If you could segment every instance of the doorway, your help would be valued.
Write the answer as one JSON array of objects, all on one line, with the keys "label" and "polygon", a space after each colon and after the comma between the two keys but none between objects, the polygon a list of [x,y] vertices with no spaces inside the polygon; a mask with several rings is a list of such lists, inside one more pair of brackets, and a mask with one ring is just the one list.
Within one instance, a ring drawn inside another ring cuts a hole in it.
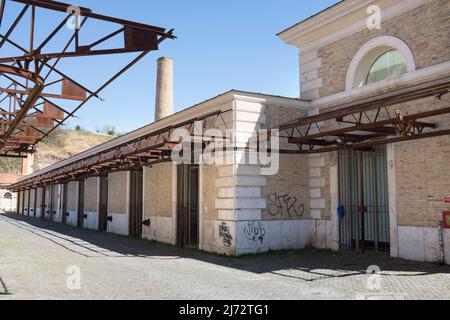
[{"label": "doorway", "polygon": [[130,172],[130,205],[129,234],[131,237],[135,237],[139,238],[142,237],[142,233],[143,199],[143,170],[142,169],[138,170],[134,170]]},{"label": "doorway", "polygon": [[179,165],[177,169],[177,245],[181,247],[198,248],[199,244],[199,165]]},{"label": "doorway", "polygon": [[68,184],[66,183],[65,182],[62,186],[62,222],[63,224],[67,224],[68,210],[68,205],[67,207],[68,201]]},{"label": "doorway", "polygon": [[368,250],[379,251],[390,251],[389,198],[388,191],[388,174],[387,151],[386,146],[380,146],[368,151],[361,151],[347,150],[339,152],[339,168],[340,226],[339,230],[340,236],[340,247],[344,250],[359,250],[364,251]]},{"label": "doorway", "polygon": [[47,191],[46,199],[47,203],[46,217],[49,221],[53,221],[54,216],[53,213],[54,208],[53,197],[54,187],[55,186],[51,185],[46,189]]},{"label": "doorway", "polygon": [[33,211],[33,217],[37,217],[37,210],[38,208],[37,209],[38,198],[37,200],[38,194],[38,190],[36,187],[34,190],[34,194]]},{"label": "doorway", "polygon": [[77,227],[82,228],[84,224],[84,218],[85,220],[84,213],[84,196],[85,186],[85,182],[86,181],[82,180],[78,182],[78,196],[77,215]]},{"label": "doorway", "polygon": [[41,202],[41,208],[40,217],[41,219],[45,219],[45,214],[47,205],[46,204],[46,191],[47,187],[43,186],[45,187],[42,187]]},{"label": "doorway", "polygon": [[100,184],[99,189],[100,187],[99,196],[99,231],[103,232],[107,232],[108,212],[108,177],[106,176],[101,176],[100,179]]}]

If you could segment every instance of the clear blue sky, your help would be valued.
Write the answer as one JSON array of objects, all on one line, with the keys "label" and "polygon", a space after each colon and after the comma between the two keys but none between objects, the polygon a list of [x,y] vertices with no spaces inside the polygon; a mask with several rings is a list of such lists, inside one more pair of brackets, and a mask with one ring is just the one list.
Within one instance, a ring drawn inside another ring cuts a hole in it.
[{"label": "clear blue sky", "polygon": [[[296,48],[284,44],[275,34],[337,2],[336,0],[311,1],[307,0],[187,0],[164,1],[142,0],[115,1],[103,0],[72,0],[73,4],[89,7],[96,12],[168,28],[174,28],[178,39],[164,42],[160,51],[152,53],[103,92],[104,102],[92,100],[78,114],[79,119],[73,119],[70,123],[71,128],[78,124],[87,129],[94,130],[113,123],[120,132],[128,132],[153,121],[156,69],[156,59],[163,55],[174,58],[175,100],[175,111],[179,111],[204,100],[231,89],[236,89],[295,97],[299,95],[298,62],[298,53]],[[133,57],[115,57],[100,60],[94,57],[90,61],[77,59],[65,65],[64,71],[82,83],[95,87],[93,78],[104,80],[106,76],[123,65]],[[57,20],[38,16],[50,28],[58,24]],[[11,19],[6,12],[6,20],[2,28],[3,33]],[[92,36],[105,34],[104,29],[91,32]],[[20,36],[20,29],[16,35]]]}]

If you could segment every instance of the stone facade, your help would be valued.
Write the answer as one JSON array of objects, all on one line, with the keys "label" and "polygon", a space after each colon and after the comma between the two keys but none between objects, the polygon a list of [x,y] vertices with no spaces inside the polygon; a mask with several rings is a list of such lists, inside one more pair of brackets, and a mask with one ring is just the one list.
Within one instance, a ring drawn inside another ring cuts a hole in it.
[{"label": "stone facade", "polygon": [[[405,43],[413,55],[415,70],[420,71],[428,68],[437,67],[445,71],[444,65],[450,61],[450,7],[445,0],[431,0],[382,21],[381,29],[370,30],[366,28],[351,33],[305,51],[301,45],[300,67],[301,73],[300,77],[302,98],[325,100],[329,97],[340,96],[351,89],[346,86],[349,69],[354,57],[365,44],[378,37],[394,37]],[[442,211],[450,209],[448,205],[443,205],[443,197],[450,195],[450,188],[448,176],[450,165],[448,158],[450,153],[449,136],[399,143],[392,146],[392,165],[394,177],[390,192],[391,212],[391,252],[392,256],[425,261],[441,261],[437,226],[442,217]],[[319,202],[312,199],[311,216],[331,221],[336,212],[333,204],[333,186],[329,184],[333,178],[330,174],[333,170],[331,158],[323,155],[311,156],[310,166],[312,183],[321,189],[311,189],[311,196],[323,196]],[[424,99],[396,106],[396,110],[409,114],[431,110],[444,107],[448,102],[435,99]],[[325,230],[317,233],[318,228],[326,229],[321,222],[312,227],[310,243],[316,247],[323,247],[323,241],[314,240],[315,234],[328,234]],[[450,117],[443,116],[425,119],[439,127],[449,127]],[[336,122],[327,121],[322,126],[330,130],[338,127]],[[447,248],[450,244],[448,233],[444,231],[444,241]],[[347,101],[351,101],[353,92],[349,92]],[[372,1],[381,5],[382,1]],[[369,112],[368,116],[373,116],[373,112]],[[399,88],[403,83],[397,82]],[[401,1],[397,1],[398,5],[402,5]],[[380,92],[384,89],[379,85]],[[387,118],[382,115],[380,119]]]},{"label": "stone facade", "polygon": [[450,55],[450,47],[449,43],[450,35],[450,8],[447,0],[429,0],[423,5],[383,22],[380,30],[372,30],[366,29],[338,40],[318,50],[318,57],[321,63],[318,72],[321,83],[319,98],[345,91],[346,75],[353,57],[362,46],[371,39],[381,36],[393,36],[402,40],[408,45],[413,54],[417,70],[449,61]]},{"label": "stone facade", "polygon": [[[291,39],[288,43],[297,45],[301,52],[300,79],[301,97],[310,101],[234,91],[204,102],[180,113],[172,125],[219,110],[224,113],[212,123],[207,123],[203,128],[218,129],[224,136],[228,130],[233,132],[231,147],[226,153],[226,161],[213,163],[202,162],[199,166],[199,202],[198,215],[199,249],[230,255],[237,255],[282,249],[311,247],[336,250],[340,249],[338,206],[339,202],[339,158],[337,152],[309,155],[279,154],[279,166],[275,172],[268,173],[268,167],[259,160],[255,162],[255,139],[261,129],[270,130],[293,120],[325,112],[331,101],[349,102],[378,93],[401,88],[429,77],[449,73],[450,47],[450,25],[448,0],[374,0],[367,2],[380,4],[391,16],[382,21],[382,28],[378,30],[356,27],[348,21],[362,18],[365,24],[365,8],[359,7],[359,11],[340,18],[340,29],[326,30],[326,21],[316,21],[323,35],[308,42],[308,35],[301,35],[304,39],[297,43]],[[450,208],[442,202],[443,196],[450,196],[450,140],[449,136],[387,145],[389,209],[391,256],[428,261],[440,261],[442,253],[439,244],[439,231],[437,227],[442,211]],[[159,163],[143,169],[143,238],[171,244],[177,244],[177,187],[178,169],[175,163]],[[355,56],[364,45],[379,37],[394,37],[406,44],[414,59],[407,74],[395,79],[360,88],[348,87],[348,73]],[[129,234],[130,188],[130,172],[123,171],[108,174],[108,232],[125,235]],[[84,213],[91,216],[83,227],[97,229],[99,179],[92,177],[85,181]],[[445,107],[449,100],[425,99],[395,107],[405,114]],[[78,207],[78,182],[69,182],[68,187],[68,223],[76,226]],[[336,129],[340,124],[333,120],[324,122],[311,129],[311,133],[324,129]],[[450,125],[450,117],[434,117],[426,120],[444,128]],[[280,149],[293,151],[297,147],[289,145],[285,136],[280,139]],[[445,248],[450,248],[450,233],[443,231]],[[338,10],[340,6],[362,3],[349,0],[329,9]],[[27,192],[19,192],[26,202],[19,202],[19,213],[28,199]],[[324,41],[330,34],[339,34],[330,41]],[[389,115],[381,113],[378,120],[386,119]],[[330,26],[338,23],[331,18]],[[367,112],[367,116],[372,117],[375,112]],[[153,129],[161,129],[158,122]],[[448,250],[444,254],[448,262]]]}]

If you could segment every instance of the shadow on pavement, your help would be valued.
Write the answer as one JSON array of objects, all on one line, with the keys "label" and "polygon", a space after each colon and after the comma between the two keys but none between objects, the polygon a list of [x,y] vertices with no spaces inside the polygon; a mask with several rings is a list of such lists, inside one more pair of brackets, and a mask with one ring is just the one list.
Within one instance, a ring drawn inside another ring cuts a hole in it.
[{"label": "shadow on pavement", "polygon": [[6,285],[2,278],[0,278],[0,296],[3,295],[10,295],[10,294]]},{"label": "shadow on pavement", "polygon": [[314,281],[329,278],[336,278],[367,274],[368,267],[375,265],[380,267],[383,275],[389,276],[389,272],[394,272],[396,276],[410,277],[435,274],[450,274],[450,266],[427,263],[415,262],[390,258],[386,255],[364,254],[353,252],[337,252],[310,249],[275,252],[237,258],[220,256],[203,252],[197,250],[185,249],[157,243],[77,228],[60,224],[12,214],[0,214],[0,220],[44,238],[70,251],[88,258],[98,258],[107,257],[119,258],[138,257],[144,259],[193,259],[229,268],[233,268],[257,274],[270,273],[285,277],[293,278],[305,281]]}]

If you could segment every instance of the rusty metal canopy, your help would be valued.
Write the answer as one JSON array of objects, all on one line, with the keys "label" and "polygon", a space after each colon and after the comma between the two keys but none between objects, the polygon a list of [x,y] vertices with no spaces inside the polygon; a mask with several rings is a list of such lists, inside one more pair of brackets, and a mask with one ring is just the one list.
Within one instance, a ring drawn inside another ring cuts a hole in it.
[{"label": "rusty metal canopy", "polygon": [[[450,88],[450,77],[446,77],[377,95],[343,104],[338,104],[328,108],[317,115],[297,119],[279,126],[280,134],[290,145],[296,147],[281,151],[281,153],[294,154],[308,154],[329,152],[349,148],[360,150],[368,150],[375,146],[398,142],[415,140],[445,135],[450,135],[450,128],[441,128],[435,123],[425,121],[450,114],[450,100],[444,100],[444,96],[448,95]],[[419,101],[434,97],[434,102],[439,102],[439,106],[419,112],[411,110],[402,104]]]},{"label": "rusty metal canopy", "polygon": [[[158,163],[172,161],[172,151],[183,141],[171,141],[172,135],[176,129],[184,128],[193,137],[204,137],[209,129],[214,128],[216,123],[219,122],[226,127],[227,125],[223,117],[224,114],[233,111],[230,109],[226,109],[213,112],[153,131],[132,140],[120,143],[102,151],[75,161],[69,161],[67,165],[62,165],[52,170],[24,179],[8,188],[12,191],[17,191],[25,189],[35,188],[53,184],[65,183],[72,181],[82,180],[88,177],[103,176],[113,172],[131,170],[154,165]],[[208,141],[197,141],[191,143],[198,143],[200,148],[204,148],[208,145]],[[198,123],[202,123],[202,127],[198,127]]]},{"label": "rusty metal canopy", "polygon": [[[98,14],[87,8],[80,8],[59,2],[47,0],[0,0],[0,85],[0,156],[23,157],[35,151],[35,145],[41,141],[56,129],[64,124],[92,98],[100,98],[100,93],[115,80],[150,52],[157,50],[162,42],[167,39],[175,39],[172,30]],[[134,59],[96,89],[91,90],[64,72],[60,66],[60,62],[69,58],[100,56],[126,53],[138,53]],[[60,18],[55,27],[49,31],[40,28],[44,23],[37,18],[38,10],[47,11]],[[93,29],[100,23],[109,25],[114,31],[98,39],[92,40],[86,26],[87,21]],[[23,39],[23,32],[28,37],[26,48],[14,35],[19,28]],[[68,35],[61,30],[74,18],[74,27]],[[115,41],[110,41],[117,36],[123,36],[122,46]],[[58,47],[59,43],[63,47],[59,52],[48,48]],[[7,14],[13,19],[5,22]],[[68,38],[61,41],[64,34]],[[10,23],[5,30],[6,22]],[[14,19],[14,12],[18,12]],[[4,47],[9,47],[7,51]]]}]

